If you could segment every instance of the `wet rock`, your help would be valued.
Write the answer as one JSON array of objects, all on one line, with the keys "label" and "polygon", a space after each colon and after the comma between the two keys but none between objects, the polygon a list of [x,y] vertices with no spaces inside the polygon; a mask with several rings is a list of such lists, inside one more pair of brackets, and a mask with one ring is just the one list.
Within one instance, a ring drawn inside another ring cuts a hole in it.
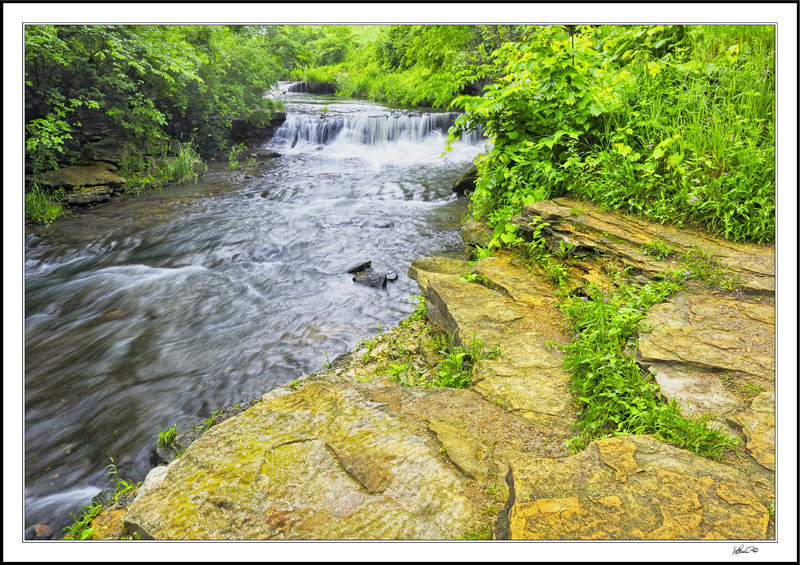
[{"label": "wet rock", "polygon": [[635,539],[639,540],[678,539],[720,539],[753,540],[766,538],[770,513],[749,488],[747,476],[734,469],[662,443],[648,436],[625,436],[594,441],[581,453],[562,460],[526,457],[512,462],[507,477],[510,495],[506,505],[495,520],[494,532],[497,539]]},{"label": "wet rock", "polygon": [[34,528],[35,539],[41,539],[39,540],[47,539],[51,539],[54,533],[52,529],[48,524],[41,523],[35,525]]},{"label": "wet rock", "polygon": [[492,232],[485,226],[471,217],[468,217],[461,227],[461,235],[464,245],[477,246],[487,248],[492,237]]},{"label": "wet rock", "polygon": [[371,260],[366,260],[368,261],[361,262],[347,269],[347,273],[354,274],[363,271],[371,266]]},{"label": "wet rock", "polygon": [[387,275],[384,273],[379,273],[374,271],[370,268],[356,272],[353,278],[353,281],[360,284],[377,288],[381,288],[385,286],[387,282]]},{"label": "wet rock", "polygon": [[261,148],[259,149],[255,149],[251,150],[251,156],[258,158],[272,158],[281,157],[280,153],[277,152],[270,149]]},{"label": "wet rock", "polygon": [[148,539],[448,539],[476,527],[480,518],[473,503],[466,494],[462,478],[438,457],[438,446],[402,414],[387,414],[374,402],[365,402],[362,395],[342,385],[321,381],[309,383],[297,391],[260,404],[211,429],[188,449],[184,456],[171,464],[161,484],[139,495],[124,518],[126,529]]},{"label": "wet rock", "polygon": [[749,409],[732,418],[733,422],[742,428],[745,434],[746,448],[757,462],[771,471],[775,471],[775,403],[774,392],[762,392],[754,398]]},{"label": "wet rock", "polygon": [[452,188],[453,192],[461,196],[465,196],[469,194],[474,190],[478,176],[477,168],[474,164],[468,170],[464,172],[458,180],[454,184]]}]

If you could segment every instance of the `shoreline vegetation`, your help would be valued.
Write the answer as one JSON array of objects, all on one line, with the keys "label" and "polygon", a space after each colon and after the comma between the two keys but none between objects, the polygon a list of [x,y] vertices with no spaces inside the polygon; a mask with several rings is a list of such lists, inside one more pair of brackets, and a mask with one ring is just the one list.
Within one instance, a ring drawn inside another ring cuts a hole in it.
[{"label": "shoreline vegetation", "polygon": [[[708,419],[686,420],[673,403],[661,403],[658,388],[638,366],[629,349],[645,311],[691,285],[733,293],[739,284],[714,257],[700,252],[680,252],[659,241],[642,251],[659,259],[674,258],[681,266],[643,285],[620,284],[613,290],[589,285],[576,294],[568,290],[574,251],[568,243],[555,250],[545,245],[543,224],[521,227],[518,218],[526,205],[565,196],[676,228],[699,227],[713,236],[741,244],[771,245],[775,240],[775,26],[567,26],[331,26],[26,26],[26,168],[32,179],[25,197],[27,221],[47,224],[62,215],[63,189],[40,182],[47,171],[86,161],[87,149],[100,148],[115,135],[127,151],[118,169],[132,191],[195,180],[201,156],[224,153],[234,169],[244,146],[230,137],[236,122],[264,129],[282,107],[264,95],[280,79],[331,83],[338,96],[366,98],[391,104],[426,106],[463,112],[449,133],[446,152],[459,137],[480,128],[491,142],[476,159],[477,177],[467,215],[487,227],[486,241],[472,262],[503,252],[540,271],[563,292],[558,300],[574,338],[560,346],[580,409],[580,420],[569,446],[576,453],[600,437],[646,433],[715,460],[740,448],[740,442],[708,424]],[[390,333],[414,328],[428,336],[435,365],[410,358],[402,341],[388,345],[382,372],[403,385],[469,388],[473,369],[482,357],[503,355],[473,340],[470,347],[425,327],[425,302],[413,314]],[[358,343],[349,356],[362,355],[364,363],[373,362],[372,348],[389,333]],[[97,508],[91,517],[76,518],[68,538],[85,540]],[[166,427],[159,436],[159,449],[178,453],[175,429]],[[114,500],[134,489],[127,482],[116,482]],[[463,281],[487,284],[474,272],[466,272]],[[203,433],[216,423],[217,410],[200,427]],[[145,155],[163,157],[157,165]]]}]

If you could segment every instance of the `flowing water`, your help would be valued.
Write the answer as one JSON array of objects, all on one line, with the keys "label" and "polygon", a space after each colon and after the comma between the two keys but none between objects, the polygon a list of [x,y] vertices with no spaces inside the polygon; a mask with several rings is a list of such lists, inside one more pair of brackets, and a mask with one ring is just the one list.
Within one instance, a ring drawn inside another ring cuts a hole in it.
[{"label": "flowing water", "polygon": [[[446,132],[455,114],[397,110],[366,102],[289,94],[286,99],[287,120],[269,145],[282,155],[233,172],[221,164],[212,165],[199,182],[123,199],[43,229],[28,230],[25,245],[25,537],[32,537],[34,524],[48,523],[59,538],[72,515],[110,483],[105,468],[113,457],[120,477],[141,481],[149,469],[158,431],[176,424],[179,432],[190,429],[220,407],[256,399],[265,392],[323,367],[324,363],[351,349],[357,340],[397,324],[415,308],[416,284],[404,275],[412,259],[425,254],[456,252],[460,247],[456,230],[467,204],[453,195],[450,187],[483,146],[479,137],[461,142],[444,155]],[[383,289],[355,284],[346,269],[364,260],[371,260],[373,270],[399,274]]]}]

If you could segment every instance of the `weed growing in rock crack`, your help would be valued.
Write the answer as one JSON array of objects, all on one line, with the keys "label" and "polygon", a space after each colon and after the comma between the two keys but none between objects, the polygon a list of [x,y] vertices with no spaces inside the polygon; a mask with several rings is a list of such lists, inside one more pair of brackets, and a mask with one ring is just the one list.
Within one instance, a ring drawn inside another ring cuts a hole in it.
[{"label": "weed growing in rock crack", "polygon": [[680,414],[674,399],[665,404],[657,401],[658,385],[641,370],[633,356],[626,356],[623,351],[629,338],[650,306],[664,301],[681,288],[680,283],[668,278],[660,281],[654,281],[640,288],[624,285],[607,293],[590,284],[588,297],[567,297],[561,306],[575,335],[571,342],[562,349],[565,354],[564,365],[571,375],[571,385],[581,409],[578,436],[569,441],[572,451],[581,451],[590,441],[611,435],[629,435],[650,434],[659,439],[708,457],[719,458],[725,449],[732,449],[738,444],[738,440],[708,426],[708,416],[697,419],[687,419]]},{"label": "weed growing in rock crack", "polygon": [[157,443],[160,448],[165,449],[171,448],[173,445],[177,435],[177,431],[176,430],[177,424],[174,424],[172,427],[165,431],[162,431],[159,424],[157,422],[157,426],[159,430],[159,433],[157,437]]},{"label": "weed growing in rock crack", "polygon": [[[103,504],[99,502],[91,505],[82,505],[83,510],[80,516],[73,515],[74,523],[63,528],[67,532],[63,538],[65,540],[88,540],[95,534],[95,530],[91,526],[91,522],[101,513],[104,508]],[[111,476],[114,481],[114,489],[108,505],[112,505],[118,501],[123,495],[131,493],[137,489],[141,483],[135,483],[119,478],[117,474],[117,469],[115,464],[113,458],[109,458],[111,462],[106,468],[110,470],[106,473]]]},{"label": "weed growing in rock crack", "polygon": [[484,358],[496,358],[499,354],[499,348],[495,347],[485,354],[482,341],[474,337],[471,344],[466,347],[453,345],[452,337],[449,341],[448,348],[440,351],[445,357],[439,364],[434,372],[433,379],[429,381],[429,386],[455,388],[469,388],[472,384],[472,374],[477,363]]},{"label": "weed growing in rock crack", "polygon": [[675,254],[676,250],[664,242],[659,240],[655,240],[651,242],[641,245],[640,249],[643,254],[651,256],[661,260],[665,259]]},{"label": "weed growing in rock crack", "polygon": [[459,278],[459,282],[467,282],[481,285],[491,289],[494,285],[485,275],[471,271]]},{"label": "weed growing in rock crack", "polygon": [[216,417],[222,410],[215,410],[203,423],[195,427],[195,429],[201,429],[203,433],[208,430],[214,423]]},{"label": "weed growing in rock crack", "polygon": [[562,260],[566,260],[570,258],[574,252],[575,246],[573,243],[567,242],[560,240],[558,249],[554,251],[556,256],[557,257]]},{"label": "weed growing in rock crack", "polygon": [[754,397],[765,390],[759,385],[746,382],[738,382],[735,377],[728,373],[720,375],[720,377],[726,387],[743,399],[748,399]]},{"label": "weed growing in rock crack", "polygon": [[682,281],[698,281],[708,288],[720,288],[731,291],[741,285],[737,275],[730,275],[728,270],[717,257],[698,248],[694,248],[680,256],[680,269],[672,273],[673,278]]},{"label": "weed growing in rock crack", "polygon": [[483,525],[469,532],[458,538],[460,540],[490,540],[492,537],[492,522],[488,521]]},{"label": "weed growing in rock crack", "polygon": [[490,257],[494,254],[494,250],[490,247],[485,248],[480,246],[476,246],[473,255],[473,260],[469,262],[472,265],[483,259]]},{"label": "weed growing in rock crack", "polygon": [[326,353],[325,351],[325,360],[323,364],[323,371],[326,371],[331,367],[331,363],[328,357],[327,351]]}]

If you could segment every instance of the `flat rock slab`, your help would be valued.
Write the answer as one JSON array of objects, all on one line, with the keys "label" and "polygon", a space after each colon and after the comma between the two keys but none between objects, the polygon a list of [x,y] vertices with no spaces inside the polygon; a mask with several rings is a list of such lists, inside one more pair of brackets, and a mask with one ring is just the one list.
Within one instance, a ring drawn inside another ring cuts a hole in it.
[{"label": "flat rock slab", "polygon": [[488,401],[473,390],[463,389],[435,388],[424,390],[414,390],[384,379],[382,383],[374,381],[353,384],[369,400],[380,403],[389,412],[401,412],[418,418],[442,446],[441,452],[463,475],[476,481],[480,488],[496,489],[501,504],[508,496],[507,486],[504,480],[510,461],[524,455],[536,454],[543,457],[563,457],[567,455],[563,445],[567,437],[532,425],[515,417],[510,413]]},{"label": "flat rock slab", "polygon": [[486,278],[495,288],[499,289],[517,301],[539,306],[546,304],[557,304],[557,299],[552,287],[525,267],[512,263],[507,255],[499,255],[482,259],[475,264],[472,270],[477,274]]},{"label": "flat rock slab", "polygon": [[577,421],[569,388],[569,374],[561,368],[562,355],[547,345],[548,341],[562,337],[557,325],[562,318],[557,306],[553,288],[525,267],[511,262],[506,254],[480,260],[474,267],[475,272],[481,274],[494,289],[478,284],[459,281],[454,275],[426,274],[421,263],[416,265],[414,274],[425,297],[429,321],[456,337],[456,343],[470,343],[474,336],[482,341],[485,350],[498,346],[501,354],[496,360],[483,359],[473,375],[474,390],[490,401],[538,428],[556,434],[567,434]]},{"label": "flat rock slab", "polygon": [[748,486],[748,477],[739,471],[662,443],[648,436],[627,436],[597,440],[581,453],[565,459],[555,460],[529,457],[512,462],[507,477],[511,494],[505,507],[497,516],[494,526],[495,537],[500,539],[545,540],[611,539],[616,540],[656,540],[719,539],[752,540],[766,539],[770,513]]},{"label": "flat rock slab", "polygon": [[774,389],[775,367],[774,305],[769,303],[753,303],[741,302],[730,296],[719,295],[680,294],[667,302],[653,306],[638,327],[651,327],[650,332],[640,334],[639,345],[640,362],[645,365],[658,364],[687,364],[706,369],[721,371],[739,371],[750,374],[764,382],[769,388]]},{"label": "flat rock slab", "polygon": [[648,368],[659,386],[660,392],[666,399],[675,399],[679,409],[685,416],[698,418],[706,414],[711,414],[717,421],[724,421],[725,416],[739,409],[741,402],[739,397],[724,384],[719,374],[688,365],[655,363]]},{"label": "flat rock slab", "polygon": [[50,187],[64,187],[70,189],[82,186],[88,186],[107,185],[114,187],[123,185],[127,180],[111,172],[103,166],[71,166],[65,168],[44,173],[43,178],[43,185]]},{"label": "flat rock slab", "polygon": [[758,463],[771,471],[775,471],[775,405],[774,392],[762,392],[754,398],[749,409],[732,418],[733,422],[742,428],[745,436],[746,448]]},{"label": "flat rock slab", "polygon": [[192,444],[183,456],[171,464],[161,483],[136,498],[125,518],[126,529],[152,539],[385,539],[454,539],[476,528],[484,519],[464,490],[463,477],[438,458],[438,445],[426,434],[421,435],[399,414],[389,415],[350,387],[325,381],[316,381],[260,404],[220,424]]}]

